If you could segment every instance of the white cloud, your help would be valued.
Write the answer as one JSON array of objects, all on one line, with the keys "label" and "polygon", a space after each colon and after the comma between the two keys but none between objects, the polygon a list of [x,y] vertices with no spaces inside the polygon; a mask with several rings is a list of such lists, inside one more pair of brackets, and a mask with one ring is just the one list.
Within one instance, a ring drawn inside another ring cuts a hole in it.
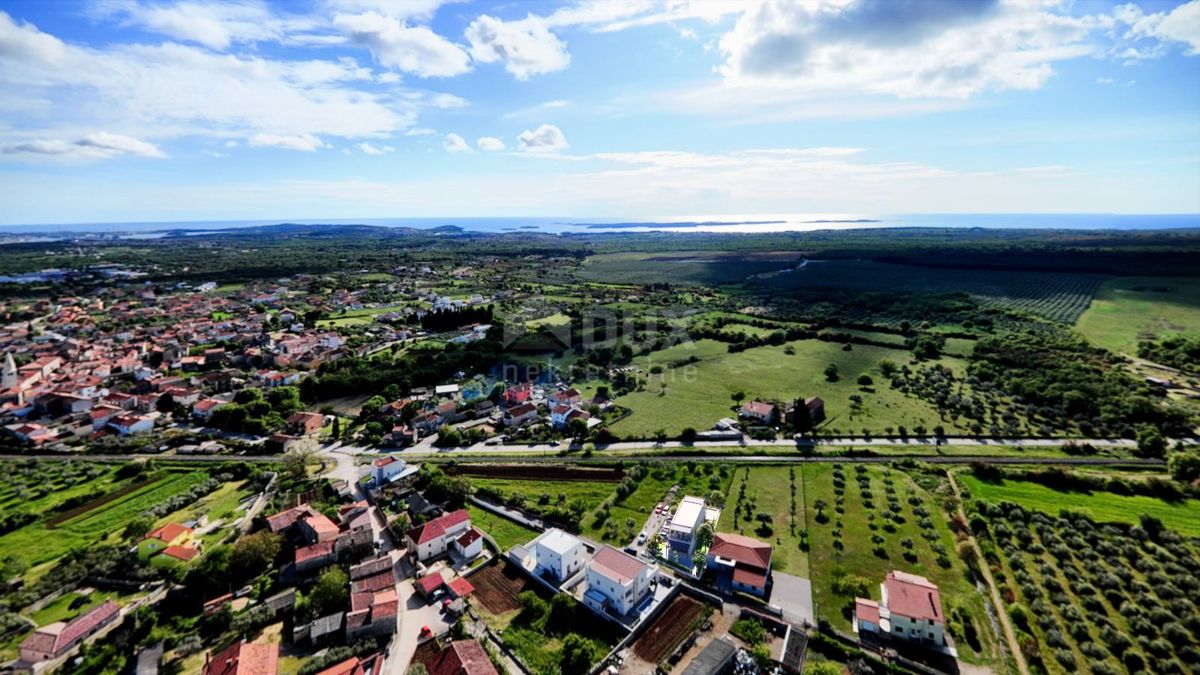
[{"label": "white cloud", "polygon": [[[1127,38],[1134,40],[1148,38],[1185,44],[1189,55],[1200,55],[1200,0],[1192,0],[1174,8],[1169,12],[1145,14],[1141,8],[1133,4],[1127,4],[1117,7],[1114,11],[1115,19],[1129,26]],[[1161,56],[1164,51],[1161,45],[1153,45],[1144,49],[1129,48],[1121,55],[1134,59],[1150,58]]]},{"label": "white cloud", "polygon": [[411,137],[422,136],[436,135],[437,131],[431,128],[415,127],[405,131],[403,135]]},{"label": "white cloud", "polygon": [[140,2],[136,0],[108,0],[99,4],[100,15],[122,16],[126,22],[175,39],[197,43],[216,50],[224,50],[236,42],[250,42],[282,39],[288,32],[306,30],[314,26],[313,20],[301,17],[285,17],[275,14],[264,3],[253,1],[232,1],[205,3],[185,1],[166,4]]},{"label": "white cloud", "polygon": [[533,152],[555,152],[569,148],[565,135],[556,125],[544,124],[533,130],[524,130],[518,137],[518,146],[522,151]]},{"label": "white cloud", "polygon": [[365,154],[370,155],[381,155],[394,152],[395,148],[391,146],[377,146],[367,142],[356,144],[356,147]]},{"label": "white cloud", "polygon": [[383,65],[422,77],[449,77],[470,71],[469,57],[463,49],[424,26],[410,26],[395,18],[374,12],[359,14],[339,14],[334,19],[334,24],[343,31],[355,42],[368,48],[379,62]]},{"label": "white cloud", "polygon": [[908,97],[967,98],[984,90],[1039,89],[1053,73],[1053,63],[1094,53],[1096,48],[1088,42],[1089,33],[1110,23],[1103,17],[1074,17],[1057,11],[1057,1],[989,0],[982,2],[901,2],[890,0],[820,0],[802,5],[769,0],[744,13],[718,43],[725,60],[718,71],[730,82],[790,88],[811,92],[837,90]]},{"label": "white cloud", "polygon": [[28,154],[61,156],[65,158],[96,159],[105,159],[121,155],[130,155],[148,158],[163,158],[167,156],[157,145],[128,136],[101,131],[88,134],[73,141],[36,139],[3,147],[3,154]]},{"label": "white cloud", "polygon": [[444,136],[442,144],[443,148],[448,152],[456,153],[459,152],[470,152],[471,148],[460,135],[453,133],[449,133]]},{"label": "white cloud", "polygon": [[290,150],[313,151],[326,147],[325,143],[315,136],[308,134],[284,135],[265,133],[252,135],[248,142],[251,147],[262,148],[277,148]]},{"label": "white cloud", "polygon": [[482,14],[466,28],[466,36],[470,44],[471,57],[481,63],[503,62],[507,71],[519,80],[526,80],[533,75],[539,75],[564,69],[570,64],[570,57],[565,44],[554,35],[540,17],[529,15],[526,19],[508,22]]},{"label": "white cloud", "polygon": [[155,142],[190,135],[226,140],[247,140],[256,135],[303,138],[299,145],[312,146],[309,138],[327,137],[362,140],[390,135],[412,127],[421,111],[434,107],[452,107],[466,104],[456,96],[394,88],[379,92],[362,88],[361,84],[372,82],[375,74],[352,59],[277,60],[250,55],[226,55],[171,42],[156,45],[116,44],[93,48],[66,43],[28,23],[17,23],[0,10],[0,110],[5,110],[5,124],[0,126],[0,147],[47,139],[80,138],[96,129]]},{"label": "white cloud", "polygon": [[326,0],[327,5],[340,12],[352,13],[375,12],[403,20],[428,21],[442,5],[448,4],[446,0]]},{"label": "white cloud", "polygon": [[488,137],[480,137],[477,141],[477,145],[481,150],[488,151],[497,151],[505,149],[505,144],[501,139],[494,137]]}]

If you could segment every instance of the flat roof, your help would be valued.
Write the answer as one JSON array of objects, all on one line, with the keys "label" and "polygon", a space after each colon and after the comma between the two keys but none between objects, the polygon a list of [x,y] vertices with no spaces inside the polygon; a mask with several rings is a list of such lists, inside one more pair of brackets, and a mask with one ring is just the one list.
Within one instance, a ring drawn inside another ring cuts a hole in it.
[{"label": "flat roof", "polygon": [[582,543],[579,539],[559,529],[552,529],[546,531],[538,541],[538,546],[561,556],[565,554]]},{"label": "flat roof", "polygon": [[701,517],[705,510],[705,504],[704,500],[698,497],[686,496],[681,501],[675,514],[672,519],[671,524],[678,527],[694,527],[696,523]]}]

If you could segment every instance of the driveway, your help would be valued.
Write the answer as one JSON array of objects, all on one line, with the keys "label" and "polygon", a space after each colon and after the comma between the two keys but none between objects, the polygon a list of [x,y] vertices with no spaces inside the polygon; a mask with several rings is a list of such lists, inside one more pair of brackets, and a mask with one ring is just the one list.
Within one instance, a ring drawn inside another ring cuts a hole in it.
[{"label": "driveway", "polygon": [[783,610],[785,618],[793,622],[805,622],[811,625],[816,623],[814,616],[811,580],[779,572],[773,572],[773,586],[769,603],[779,607]]},{"label": "driveway", "polygon": [[416,593],[415,586],[412,580],[406,579],[398,584],[397,589],[400,601],[401,615],[397,632],[391,643],[389,656],[383,669],[384,675],[405,675],[418,645],[420,641],[420,633],[423,626],[429,626],[434,635],[442,635],[450,630],[452,623],[435,602],[432,606]]}]

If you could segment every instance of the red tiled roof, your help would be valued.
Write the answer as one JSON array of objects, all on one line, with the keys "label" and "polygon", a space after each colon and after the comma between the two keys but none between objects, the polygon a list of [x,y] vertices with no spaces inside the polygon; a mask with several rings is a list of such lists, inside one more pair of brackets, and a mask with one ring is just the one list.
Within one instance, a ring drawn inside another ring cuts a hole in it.
[{"label": "red tiled roof", "polygon": [[161,554],[186,562],[191,560],[200,554],[196,548],[181,546],[169,546],[162,550]]},{"label": "red tiled roof", "polygon": [[365,671],[358,657],[350,657],[350,658],[333,666],[319,672],[317,675],[363,675]]},{"label": "red tiled roof", "polygon": [[334,542],[330,541],[319,542],[312,545],[296,549],[295,554],[295,562],[299,564],[318,557],[322,557],[330,555],[333,551],[334,547]]},{"label": "red tiled roof", "polygon": [[394,588],[375,593],[373,600],[371,616],[372,621],[391,616],[397,615],[398,611],[398,596]]},{"label": "red tiled roof", "polygon": [[761,588],[765,587],[766,581],[766,577],[765,573],[742,567],[735,567],[732,577],[733,581],[739,584],[757,588]]},{"label": "red tiled roof", "polygon": [[202,675],[276,675],[278,671],[278,644],[247,643],[240,641],[209,659],[202,671]]},{"label": "red tiled roof", "polygon": [[592,562],[593,568],[597,568],[599,572],[623,585],[634,578],[644,570],[646,566],[635,558],[612,547],[605,545],[595,555]]},{"label": "red tiled roof", "polygon": [[191,533],[191,529],[179,524],[173,523],[169,523],[152,531],[145,535],[144,539],[157,539],[166,542],[171,541],[184,534]]},{"label": "red tiled roof", "polygon": [[363,592],[375,592],[391,586],[395,586],[395,575],[390,569],[371,576],[365,577],[352,583],[352,592],[360,593]]},{"label": "red tiled roof", "polygon": [[887,593],[887,606],[890,612],[896,614],[918,620],[922,619],[937,622],[943,621],[939,588],[927,579],[918,575],[897,571],[890,571],[887,576],[884,583]]},{"label": "red tiled roof", "polygon": [[389,456],[384,458],[376,459],[373,463],[373,467],[381,468],[390,464],[398,460],[393,457]]},{"label": "red tiled roof", "polygon": [[120,610],[120,605],[111,599],[65,624],[60,622],[40,628],[22,641],[21,648],[52,654],[58,654],[70,647],[104,623],[116,617]]},{"label": "red tiled roof", "polygon": [[316,512],[303,518],[304,522],[316,532],[319,538],[325,536],[336,535],[339,530],[338,526],[331,520],[322,513]]},{"label": "red tiled roof", "polygon": [[439,572],[434,572],[419,579],[416,583],[417,588],[425,595],[429,595],[435,591],[446,582]]},{"label": "red tiled roof", "polygon": [[473,593],[475,589],[471,583],[466,578],[460,577],[451,581],[447,585],[451,593],[457,597],[465,597]]},{"label": "red tiled roof", "polygon": [[766,417],[771,415],[773,408],[771,404],[759,401],[752,401],[745,403],[742,407],[742,411],[755,415],[763,417]]},{"label": "red tiled roof", "polygon": [[480,643],[475,640],[460,640],[452,643],[433,659],[426,664],[430,675],[498,675],[487,654]]},{"label": "red tiled roof", "polygon": [[408,535],[417,545],[445,536],[447,530],[470,519],[469,513],[464,509],[459,510],[446,514],[409,530]]},{"label": "red tiled roof", "polygon": [[292,526],[300,518],[314,513],[313,509],[307,504],[303,504],[267,517],[268,528],[273,532],[279,532]]},{"label": "red tiled roof", "polygon": [[869,599],[855,598],[855,615],[858,620],[878,624],[880,620],[879,604]]},{"label": "red tiled roof", "polygon": [[464,548],[469,546],[482,537],[482,534],[475,528],[470,528],[460,536],[457,540],[458,545]]},{"label": "red tiled roof", "polygon": [[765,570],[769,567],[772,555],[772,549],[771,545],[743,535],[728,533],[716,533],[713,538],[713,543],[709,550],[709,554],[733,560],[739,563]]}]

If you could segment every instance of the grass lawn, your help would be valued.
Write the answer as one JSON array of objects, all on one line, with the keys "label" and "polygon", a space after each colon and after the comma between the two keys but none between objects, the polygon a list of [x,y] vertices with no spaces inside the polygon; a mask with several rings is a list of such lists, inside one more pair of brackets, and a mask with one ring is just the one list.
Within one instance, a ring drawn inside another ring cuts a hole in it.
[{"label": "grass lawn", "polygon": [[[96,590],[86,595],[75,592],[66,593],[36,612],[29,616],[40,626],[59,621],[67,621],[101,604],[107,600],[118,597],[117,592]],[[86,599],[83,603],[72,609],[71,604],[79,599]]]},{"label": "grass lawn", "polygon": [[1077,329],[1094,344],[1119,353],[1136,354],[1138,340],[1157,339],[1177,334],[1200,332],[1200,280],[1187,278],[1170,278],[1121,277],[1108,279],[1101,286],[1089,309],[1080,317],[1076,325]]},{"label": "grass lawn", "polygon": [[535,531],[502,517],[472,505],[468,505],[467,509],[470,514],[473,525],[490,535],[496,542],[502,553],[517,544],[523,544],[532,540],[537,535]]},{"label": "grass lawn", "polygon": [[[673,466],[652,465],[635,490],[623,500],[615,501],[610,511],[609,520],[623,526],[628,518],[635,522],[634,535],[641,528],[656,505],[662,501],[672,486],[680,485],[675,497],[677,501],[686,495],[705,497],[712,491],[726,495],[732,476],[732,466],[722,476],[720,469],[711,464],[688,463],[680,459],[680,464]],[[604,528],[597,525],[594,517],[589,514],[583,517],[583,533],[598,540],[605,541]],[[609,538],[608,543],[624,545],[629,541],[613,541]]]},{"label": "grass lawn", "polygon": [[478,487],[485,487],[500,491],[503,495],[522,494],[533,506],[543,494],[548,495],[552,504],[557,502],[558,495],[565,495],[567,503],[578,500],[583,502],[589,510],[593,509],[614,492],[616,484],[611,482],[585,481],[557,481],[552,483],[536,480],[481,478],[471,477],[471,482]]},{"label": "grass lawn", "polygon": [[[732,532],[759,539],[773,545],[772,568],[778,571],[806,578],[810,576],[808,553],[800,549],[800,537],[805,528],[804,500],[800,491],[803,487],[803,477],[799,466],[739,466],[735,470],[726,501],[727,507],[722,511],[717,532]],[[772,516],[772,533],[757,530],[757,521],[739,518],[735,506],[739,492],[745,483],[747,498],[754,497],[756,502],[755,512],[765,512]],[[794,518],[791,513],[791,497],[790,486],[795,475],[797,509]]]},{"label": "grass lawn", "polygon": [[1141,515],[1148,515],[1159,519],[1168,527],[1186,536],[1200,537],[1200,503],[1194,500],[1172,503],[1151,497],[1133,495],[1129,496],[1103,492],[1086,493],[1058,491],[1035,482],[1003,480],[994,483],[982,481],[972,475],[961,473],[958,477],[961,486],[969,491],[973,499],[981,499],[994,503],[1007,501],[1054,515],[1064,509],[1083,513],[1099,522],[1108,521],[1137,524]]},{"label": "grass lawn", "polygon": [[[871,497],[868,504],[859,485],[857,465],[843,464],[844,488],[843,513],[839,514],[835,486],[835,464],[797,466],[798,478],[803,477],[804,512],[810,544],[809,558],[816,614],[843,630],[850,631],[854,597],[835,593],[834,582],[845,575],[863,577],[872,598],[879,600],[879,585],[889,571],[896,569],[925,576],[939,586],[945,615],[955,617],[957,608],[974,621],[975,641],[958,639],[959,655],[972,662],[989,662],[995,658],[995,640],[987,619],[983,597],[967,576],[965,568],[955,553],[955,541],[940,507],[930,495],[902,471],[877,467],[866,467]],[[891,478],[900,518],[890,523],[882,517],[889,508],[885,478]],[[916,508],[927,510],[932,528],[932,541],[923,536]],[[788,490],[786,482],[758,483],[760,505],[767,490],[782,492]],[[949,567],[939,565],[936,547],[942,547]],[[824,502],[825,523],[816,508],[818,499]],[[904,542],[912,543],[911,557],[906,557]],[[908,499],[915,496],[921,500],[921,507],[912,505]],[[951,630],[961,631],[962,627],[952,620]],[[834,534],[840,521],[841,538]],[[872,541],[873,536],[882,537],[882,541]]]},{"label": "grass lawn", "polygon": [[534,329],[543,326],[564,326],[570,324],[570,317],[560,312],[542,318],[524,321],[527,329]]},{"label": "grass lawn", "polygon": [[[720,418],[732,416],[732,394],[741,390],[749,401],[754,398],[787,401],[803,396],[821,396],[825,401],[827,419],[825,426],[858,433],[864,427],[882,435],[887,427],[943,426],[953,431],[957,424],[940,420],[934,406],[891,389],[877,367],[881,360],[907,363],[907,352],[875,346],[854,345],[851,351],[843,351],[839,344],[815,340],[788,343],[796,353],[788,355],[784,346],[765,346],[731,354],[724,343],[704,339],[678,345],[633,359],[647,381],[645,390],[618,397],[616,403],[633,411],[632,415],[611,425],[613,432],[623,437],[650,437],[660,428],[673,435],[685,428],[710,429]],[[961,375],[966,371],[963,360],[947,357],[939,361]],[[877,384],[869,392],[854,382],[863,372],[871,375]],[[823,373],[829,364],[836,364],[841,378],[829,383]],[[699,362],[674,368],[669,364],[695,356]],[[863,397],[861,409],[852,411],[849,396]],[[661,374],[649,374],[649,368],[656,364],[664,367]]]}]

